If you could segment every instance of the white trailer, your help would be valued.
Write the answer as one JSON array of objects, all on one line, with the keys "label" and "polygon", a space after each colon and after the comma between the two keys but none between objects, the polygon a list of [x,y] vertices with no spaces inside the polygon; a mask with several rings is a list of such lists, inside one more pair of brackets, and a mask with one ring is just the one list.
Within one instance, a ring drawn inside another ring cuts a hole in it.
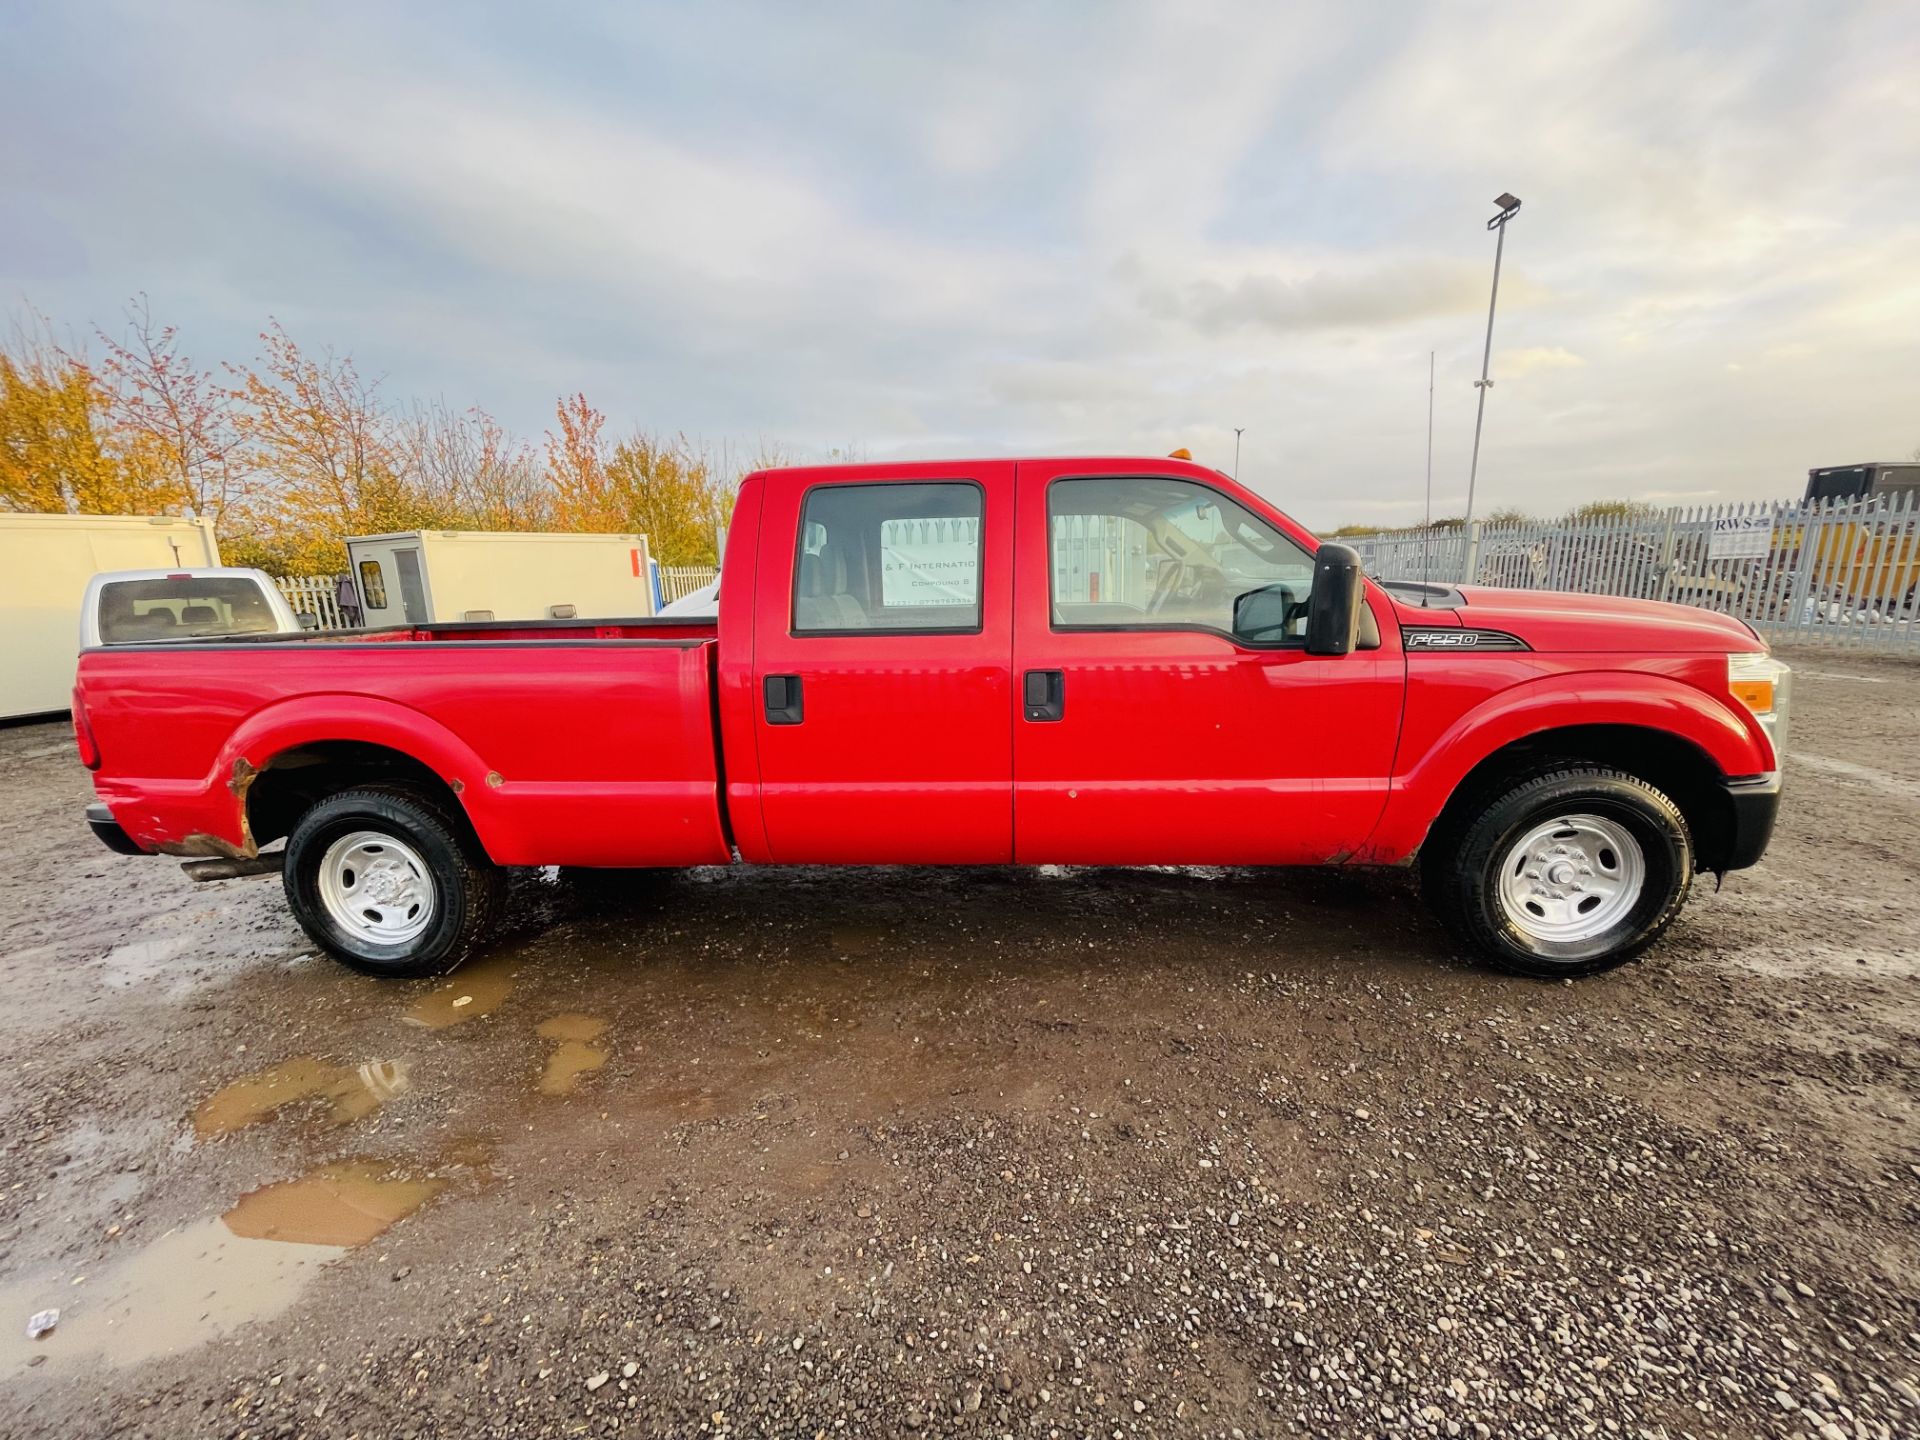
[{"label": "white trailer", "polygon": [[166,517],[41,514],[0,512],[0,719],[67,710],[75,675],[82,603],[90,580],[98,572],[133,569],[196,569],[221,565],[211,521]]},{"label": "white trailer", "polygon": [[450,531],[414,531],[350,538],[347,542],[350,570],[360,601],[362,625],[369,627],[440,622],[566,618],[641,618],[655,614],[652,569],[645,535]]}]

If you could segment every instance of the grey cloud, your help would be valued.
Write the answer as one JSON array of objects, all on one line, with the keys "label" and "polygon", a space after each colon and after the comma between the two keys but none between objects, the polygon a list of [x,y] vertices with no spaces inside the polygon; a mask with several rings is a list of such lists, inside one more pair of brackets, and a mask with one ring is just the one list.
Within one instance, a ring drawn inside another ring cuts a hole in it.
[{"label": "grey cloud", "polygon": [[1211,337],[1249,329],[1286,333],[1334,328],[1389,326],[1472,312],[1485,304],[1486,272],[1479,267],[1457,262],[1412,260],[1319,271],[1292,280],[1270,274],[1244,274],[1233,280],[1201,279],[1181,284],[1157,280],[1143,284],[1139,292],[1140,307],[1157,318],[1182,322]]}]

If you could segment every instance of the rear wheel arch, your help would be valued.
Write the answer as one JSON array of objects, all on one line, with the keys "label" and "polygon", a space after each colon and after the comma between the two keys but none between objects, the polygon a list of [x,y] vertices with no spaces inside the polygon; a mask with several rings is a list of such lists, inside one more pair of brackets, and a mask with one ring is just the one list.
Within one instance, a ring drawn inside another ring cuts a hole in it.
[{"label": "rear wheel arch", "polygon": [[489,852],[493,824],[484,804],[487,767],[465,742],[438,722],[408,707],[373,697],[329,693],[296,697],[254,712],[235,730],[218,761],[217,773],[240,800],[240,820],[250,852],[288,834],[304,809],[333,793],[365,784],[403,784],[426,796],[461,821]]},{"label": "rear wheel arch", "polygon": [[461,789],[423,761],[391,746],[361,740],[324,740],[298,743],[274,754],[255,770],[246,788],[244,806],[248,833],[257,847],[288,836],[310,808],[333,795],[368,786],[382,786],[405,790],[430,800],[478,844],[480,840],[462,800]]}]

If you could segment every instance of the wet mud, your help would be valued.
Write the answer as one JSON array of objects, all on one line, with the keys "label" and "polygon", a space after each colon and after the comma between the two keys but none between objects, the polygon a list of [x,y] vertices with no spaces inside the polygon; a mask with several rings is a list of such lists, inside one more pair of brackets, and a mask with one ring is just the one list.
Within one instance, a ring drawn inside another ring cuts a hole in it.
[{"label": "wet mud", "polygon": [[[1572,986],[1494,976],[1455,952],[1401,875],[1162,870],[693,872],[669,878],[517,876],[498,946],[446,980],[379,984],[314,955],[269,877],[192,885],[172,862],[108,855],[79,820],[90,787],[53,726],[0,729],[0,770],[14,804],[0,822],[0,1054],[0,1434],[442,1434],[637,1433],[1336,1434],[1394,1430],[1719,1435],[1920,1434],[1920,1303],[1920,910],[1920,667],[1831,654],[1801,675],[1785,810],[1766,865],[1698,889],[1672,936],[1638,965]],[[45,1339],[25,1338],[30,1314],[61,1312]]]}]

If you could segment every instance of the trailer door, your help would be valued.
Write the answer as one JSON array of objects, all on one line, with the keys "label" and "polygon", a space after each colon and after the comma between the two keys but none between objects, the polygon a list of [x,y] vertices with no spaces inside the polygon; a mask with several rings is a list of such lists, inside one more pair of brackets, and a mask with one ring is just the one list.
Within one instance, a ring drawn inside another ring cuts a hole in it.
[{"label": "trailer door", "polygon": [[397,548],[393,553],[399,580],[405,620],[410,624],[426,624],[431,617],[425,593],[417,547]]}]

